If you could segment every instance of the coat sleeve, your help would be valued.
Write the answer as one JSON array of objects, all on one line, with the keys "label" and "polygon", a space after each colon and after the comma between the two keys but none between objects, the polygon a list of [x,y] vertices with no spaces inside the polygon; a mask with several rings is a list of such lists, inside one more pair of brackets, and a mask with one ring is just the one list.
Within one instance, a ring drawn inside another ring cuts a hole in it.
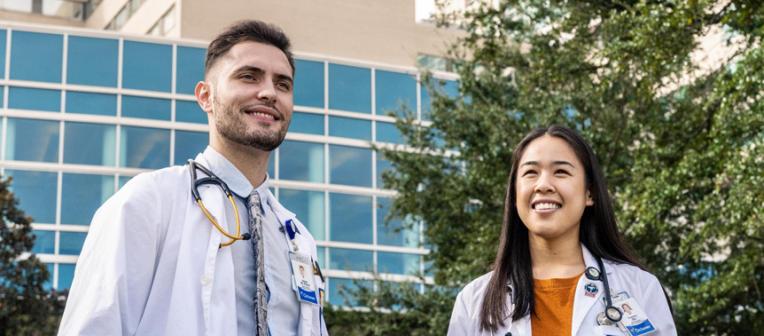
[{"label": "coat sleeve", "polygon": [[450,320],[447,335],[450,336],[454,336],[471,335],[470,331],[472,322],[471,322],[469,306],[465,300],[465,290],[462,290],[457,296]]},{"label": "coat sleeve", "polygon": [[669,304],[667,298],[659,281],[654,275],[649,274],[649,281],[645,291],[645,305],[643,309],[653,323],[657,331],[656,336],[673,336],[678,335]]},{"label": "coat sleeve", "polygon": [[152,282],[160,238],[159,230],[162,214],[158,186],[152,174],[142,174],[137,176],[99,208],[92,221],[81,253],[78,259],[73,282],[59,330],[59,335],[130,335],[134,334],[141,320]]}]

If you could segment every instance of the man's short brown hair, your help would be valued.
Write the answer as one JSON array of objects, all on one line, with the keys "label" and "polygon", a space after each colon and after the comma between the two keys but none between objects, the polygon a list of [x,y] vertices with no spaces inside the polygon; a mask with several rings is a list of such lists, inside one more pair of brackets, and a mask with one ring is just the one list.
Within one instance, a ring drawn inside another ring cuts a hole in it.
[{"label": "man's short brown hair", "polygon": [[294,74],[295,67],[289,39],[280,28],[274,25],[260,21],[254,20],[245,20],[233,24],[215,38],[208,46],[205,61],[205,77],[217,60],[230,50],[236,44],[247,41],[257,42],[271,45],[281,50],[286,56]]}]

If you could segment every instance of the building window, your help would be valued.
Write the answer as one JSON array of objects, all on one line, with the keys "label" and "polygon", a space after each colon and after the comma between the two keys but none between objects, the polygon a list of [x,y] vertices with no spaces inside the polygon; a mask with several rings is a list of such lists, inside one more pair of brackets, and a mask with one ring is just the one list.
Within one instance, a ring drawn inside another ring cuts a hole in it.
[{"label": "building window", "polygon": [[146,0],[129,0],[119,11],[111,21],[107,25],[104,29],[107,30],[117,30],[121,29],[124,25],[140,7]]},{"label": "building window", "polygon": [[169,165],[170,141],[170,130],[154,128],[126,126],[123,126],[121,132],[120,165],[126,167],[152,169],[159,169]]},{"label": "building window", "polygon": [[324,107],[324,63],[320,62],[303,60],[296,60],[295,65],[296,69],[294,91],[294,101],[295,105],[322,108]]},{"label": "building window", "polygon": [[324,144],[296,141],[292,141],[288,140],[283,142],[279,149],[280,164],[279,179],[322,183],[324,181]]},{"label": "building window", "polygon": [[117,87],[118,57],[119,40],[74,36],[68,37],[67,76],[67,83],[76,84],[110,87]]},{"label": "building window", "polygon": [[171,92],[172,72],[172,46],[163,44],[139,42],[133,41],[124,41],[123,64],[123,88],[154,91]]},{"label": "building window", "polygon": [[372,160],[371,149],[337,145],[330,145],[329,149],[330,165],[330,183],[337,184],[364,187],[372,187],[372,176],[371,171]]},{"label": "building window", "polygon": [[329,109],[366,113],[371,113],[371,73],[370,69],[344,65],[329,64]]},{"label": "building window", "polygon": [[329,198],[330,240],[335,241],[352,242],[366,244],[372,244],[372,197],[368,196],[334,193],[330,193]]},{"label": "building window", "polygon": [[161,36],[166,36],[175,28],[177,19],[176,16],[176,9],[175,5],[172,5],[157,21],[152,27],[148,30],[147,35]]},{"label": "building window", "polygon": [[26,171],[20,170],[6,170],[5,175],[13,177],[13,181],[11,185],[11,189],[19,201],[18,207],[23,210],[28,216],[32,217],[33,223],[55,224],[56,218],[56,207],[52,205],[56,204],[57,182],[57,173],[53,172]]},{"label": "building window", "polygon": [[8,118],[6,141],[6,160],[45,162],[58,162],[58,153],[60,129],[60,123],[56,121],[30,119]]},{"label": "building window", "polygon": [[116,127],[113,125],[76,122],[65,122],[64,141],[64,163],[109,166],[115,166],[116,132]]},{"label": "building window", "polygon": [[279,188],[279,200],[286,208],[295,213],[299,221],[305,225],[316,240],[325,240],[325,224],[324,217],[325,211],[324,192],[320,191],[310,191]]},{"label": "building window", "polygon": [[10,78],[13,79],[57,83],[61,82],[63,48],[63,37],[58,34],[53,34],[19,31],[14,31],[12,35],[11,50]]},{"label": "building window", "polygon": [[114,193],[114,176],[104,175],[64,173],[62,178],[61,205],[61,224],[72,225],[89,225],[92,218],[98,208],[104,202]]}]

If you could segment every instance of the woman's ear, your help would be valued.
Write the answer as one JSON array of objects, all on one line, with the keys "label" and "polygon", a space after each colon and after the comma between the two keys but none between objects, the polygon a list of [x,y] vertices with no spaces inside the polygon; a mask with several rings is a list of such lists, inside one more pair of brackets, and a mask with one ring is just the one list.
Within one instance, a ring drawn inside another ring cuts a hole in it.
[{"label": "woman's ear", "polygon": [[586,193],[586,206],[593,206],[594,202],[593,203],[593,199],[589,190],[587,190]]}]

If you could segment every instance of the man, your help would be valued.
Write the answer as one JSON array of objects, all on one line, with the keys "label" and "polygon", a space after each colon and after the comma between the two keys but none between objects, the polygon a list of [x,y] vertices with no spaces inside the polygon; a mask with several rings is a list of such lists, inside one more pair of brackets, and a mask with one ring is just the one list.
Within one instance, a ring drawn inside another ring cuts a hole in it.
[{"label": "man", "polygon": [[[288,39],[279,28],[257,21],[246,21],[235,24],[212,41],[207,50],[204,81],[198,83],[195,92],[198,103],[209,116],[210,144],[190,165],[171,167],[136,176],[96,212],[81,254],[60,329],[59,335],[326,335],[321,306],[324,283],[318,267],[315,242],[306,228],[287,210],[278,203],[267,187],[267,165],[270,152],[279,146],[286,134],[292,116],[294,64]],[[229,199],[221,186],[223,182],[233,194]],[[295,276],[298,266],[307,271]],[[297,287],[301,281],[309,285]]]}]

